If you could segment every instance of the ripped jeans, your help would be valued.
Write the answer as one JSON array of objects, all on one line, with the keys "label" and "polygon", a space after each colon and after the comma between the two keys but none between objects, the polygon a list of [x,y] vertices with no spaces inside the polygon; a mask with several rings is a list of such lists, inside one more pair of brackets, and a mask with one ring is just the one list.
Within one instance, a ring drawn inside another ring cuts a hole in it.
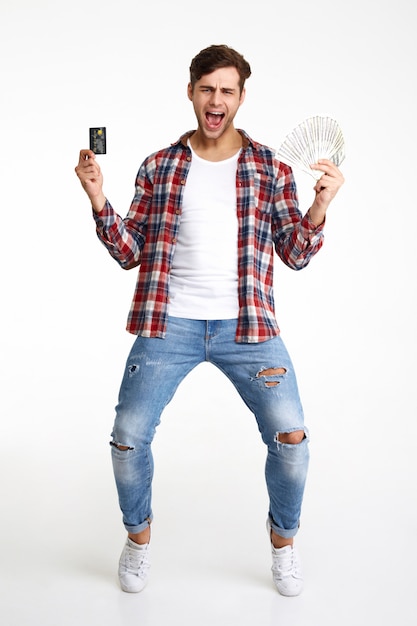
[{"label": "ripped jeans", "polygon": [[[298,529],[309,456],[307,434],[293,366],[280,335],[261,343],[245,344],[234,342],[237,320],[194,320],[169,317],[165,339],[137,337],[128,357],[120,391],[111,443],[113,469],[125,528],[131,533],[139,533],[149,525],[152,519],[151,496],[153,473],[153,462],[151,444],[163,410],[172,398],[179,384],[193,368],[202,362],[210,362],[228,377],[255,418],[263,441],[267,448],[265,474],[269,500],[269,516],[272,528],[278,534],[287,538],[293,537]],[[296,444],[280,443],[278,434],[301,431],[305,433],[303,441]]]}]

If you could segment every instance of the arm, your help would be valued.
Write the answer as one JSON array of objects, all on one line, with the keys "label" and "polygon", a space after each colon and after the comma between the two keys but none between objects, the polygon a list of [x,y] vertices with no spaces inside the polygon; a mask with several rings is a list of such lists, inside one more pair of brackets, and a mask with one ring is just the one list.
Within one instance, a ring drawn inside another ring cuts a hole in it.
[{"label": "arm", "polygon": [[275,210],[272,224],[273,238],[277,254],[286,265],[292,269],[297,270],[304,268],[323,245],[323,231],[327,209],[331,201],[344,181],[342,174],[332,162],[327,160],[322,160],[311,168],[323,171],[324,174],[314,187],[315,192],[315,200],[303,218],[298,208],[298,202],[292,173],[288,174],[287,167],[280,173],[285,175],[280,181],[275,202]]},{"label": "arm", "polygon": [[343,176],[337,166],[333,164],[331,160],[323,159],[310,167],[323,172],[323,176],[317,182],[314,188],[316,194],[315,199],[309,210],[309,216],[313,223],[318,226],[324,222],[325,216],[329,205],[344,182]]},{"label": "arm", "polygon": [[103,183],[103,178],[100,167],[96,161],[95,155],[93,151],[84,149],[80,151],[78,164],[75,169],[76,174],[80,180],[81,184],[89,198],[93,209],[95,213],[100,213],[104,207],[106,200],[102,189]]},{"label": "arm", "polygon": [[[75,170],[86,193],[90,200],[96,225],[96,231],[99,238],[110,254],[119,264],[124,269],[130,269],[139,265],[141,261],[141,253],[144,245],[145,237],[148,205],[151,197],[151,184],[143,178],[143,182],[138,178],[136,182],[136,193],[127,217],[123,219],[117,214],[102,191],[103,179],[101,171],[93,152],[89,150],[81,150],[78,164]],[[146,186],[145,190],[142,185]]]}]

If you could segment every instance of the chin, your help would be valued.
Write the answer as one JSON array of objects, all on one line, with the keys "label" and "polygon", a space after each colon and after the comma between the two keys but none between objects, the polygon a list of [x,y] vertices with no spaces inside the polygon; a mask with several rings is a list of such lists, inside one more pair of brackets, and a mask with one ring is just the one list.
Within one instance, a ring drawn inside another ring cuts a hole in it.
[{"label": "chin", "polygon": [[218,129],[213,129],[203,128],[203,132],[206,137],[210,139],[217,139],[221,137],[224,133],[227,128],[226,126],[222,124]]}]

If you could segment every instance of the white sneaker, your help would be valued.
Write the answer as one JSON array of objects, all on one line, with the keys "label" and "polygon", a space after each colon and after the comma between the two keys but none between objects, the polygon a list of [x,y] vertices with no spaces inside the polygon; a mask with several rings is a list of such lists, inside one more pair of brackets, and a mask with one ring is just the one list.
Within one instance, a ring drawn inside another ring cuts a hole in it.
[{"label": "white sneaker", "polygon": [[150,568],[149,555],[149,544],[139,545],[128,538],[123,549],[119,562],[118,574],[121,587],[124,592],[135,593],[142,591],[148,581],[148,573]]},{"label": "white sneaker", "polygon": [[[296,549],[292,546],[286,546],[282,548],[274,548],[271,540],[272,568],[273,580],[280,594],[286,596],[297,596],[303,591],[303,578],[298,555]],[[269,520],[267,522],[267,528],[270,538],[271,534],[271,528]]]}]

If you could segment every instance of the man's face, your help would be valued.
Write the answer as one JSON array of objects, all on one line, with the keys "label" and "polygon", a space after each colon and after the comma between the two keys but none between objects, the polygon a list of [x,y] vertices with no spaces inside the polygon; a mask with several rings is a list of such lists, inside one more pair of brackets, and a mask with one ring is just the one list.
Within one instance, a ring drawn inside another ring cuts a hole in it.
[{"label": "man's face", "polygon": [[244,102],[245,90],[240,93],[239,82],[239,74],[235,67],[227,67],[218,69],[211,73],[203,76],[196,82],[193,90],[190,83],[188,87],[188,97],[192,102],[200,130],[207,139],[218,139],[233,124],[233,120],[240,106]]}]

